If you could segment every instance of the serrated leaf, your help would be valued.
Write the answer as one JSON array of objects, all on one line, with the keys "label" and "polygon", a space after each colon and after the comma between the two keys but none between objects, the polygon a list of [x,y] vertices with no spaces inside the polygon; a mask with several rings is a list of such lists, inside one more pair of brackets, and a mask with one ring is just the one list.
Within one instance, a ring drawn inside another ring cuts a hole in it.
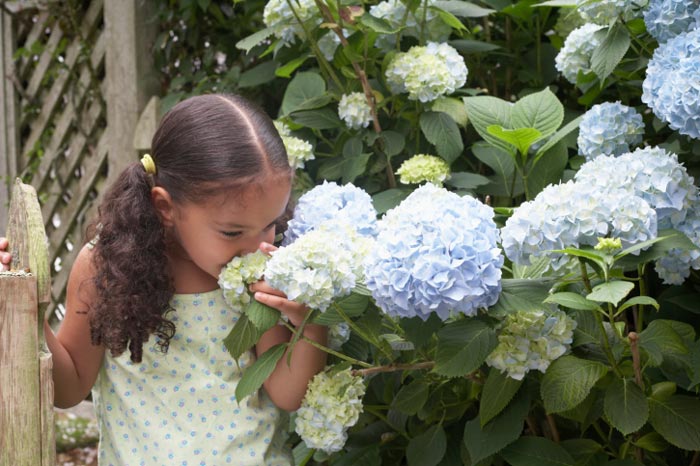
[{"label": "serrated leaf", "polygon": [[649,421],[656,431],[664,437],[669,443],[686,450],[700,450],[700,400],[694,397],[679,395],[675,395],[664,401],[649,399],[650,409]]},{"label": "serrated leaf", "polygon": [[496,125],[506,128],[512,128],[511,123],[511,115],[512,105],[504,100],[495,97],[487,96],[463,97],[469,120],[479,135],[486,141],[493,146],[497,147],[509,154],[513,152],[514,148],[510,145],[493,136],[488,132],[487,128],[492,125]]},{"label": "serrated leaf", "polygon": [[553,280],[549,278],[542,278],[540,279],[504,279],[501,281],[502,289],[498,302],[489,308],[489,314],[498,317],[502,317],[511,313],[519,311],[528,311],[541,310],[543,301],[549,296],[549,291],[553,284]]},{"label": "serrated leaf", "polygon": [[372,30],[381,34],[395,34],[400,31],[400,28],[394,26],[390,23],[384,19],[378,18],[368,13],[366,13],[359,18],[359,22],[367,27]]},{"label": "serrated leaf", "polygon": [[420,410],[428,399],[429,391],[429,387],[427,383],[420,379],[418,379],[411,382],[410,384],[402,386],[392,402],[391,407],[396,410],[409,415],[414,415]]},{"label": "serrated leaf", "polygon": [[288,85],[284,95],[280,111],[281,116],[290,114],[304,107],[307,102],[325,94],[326,90],[326,85],[325,81],[319,74],[311,72],[298,72]]},{"label": "serrated leaf", "polygon": [[595,361],[587,360],[568,355],[555,360],[547,370],[542,380],[541,393],[547,413],[555,413],[572,409],[585,399],[596,382],[608,372],[608,367]]},{"label": "serrated leaf", "polygon": [[515,147],[520,154],[527,154],[530,146],[536,141],[541,138],[542,134],[537,130],[533,128],[528,128],[506,129],[499,125],[491,125],[486,128],[489,134]]},{"label": "serrated leaf", "polygon": [[254,47],[266,39],[274,33],[274,30],[271,28],[265,28],[248,36],[241,40],[236,43],[236,48],[248,52]]},{"label": "serrated leaf", "polygon": [[511,124],[513,128],[533,128],[541,134],[541,137],[546,137],[554,133],[559,128],[563,121],[564,117],[564,107],[556,96],[547,87],[541,91],[530,94],[518,100],[513,106],[511,114]]},{"label": "serrated leaf", "polygon": [[591,293],[586,296],[586,299],[593,301],[611,303],[616,306],[623,299],[634,289],[634,284],[626,281],[610,281],[612,282],[603,283],[594,287]]},{"label": "serrated leaf", "polygon": [[447,446],[447,440],[445,432],[441,425],[437,424],[431,426],[423,433],[415,437],[410,440],[406,449],[406,456],[409,466],[435,466],[440,462],[445,454]]},{"label": "serrated leaf", "polygon": [[431,110],[435,112],[442,112],[448,114],[459,126],[466,127],[468,120],[466,110],[462,101],[455,98],[442,96],[432,102]]},{"label": "serrated leaf", "polygon": [[618,430],[624,435],[628,435],[640,429],[647,421],[649,414],[649,408],[648,403],[643,391],[633,380],[625,378],[624,379],[616,378],[606,389],[604,401],[604,411],[612,426]]},{"label": "serrated leaf", "polygon": [[639,305],[646,305],[654,307],[658,311],[660,306],[657,301],[653,298],[649,296],[636,296],[626,301],[619,307],[617,312],[619,313],[632,306]]},{"label": "serrated leaf", "polygon": [[421,113],[419,121],[420,127],[423,134],[428,141],[435,146],[438,155],[450,163],[457,159],[462,153],[464,148],[460,132],[458,127],[454,120],[448,115],[442,112],[435,112],[429,111]]},{"label": "serrated leaf", "polygon": [[606,460],[607,456],[602,445],[591,439],[581,438],[562,440],[559,444],[572,456],[577,466],[598,466]]},{"label": "serrated leaf", "polygon": [[574,341],[572,346],[575,347],[587,344],[599,344],[599,329],[594,315],[588,311],[574,311],[572,316],[577,322],[577,326],[574,332]]},{"label": "serrated leaf", "polygon": [[463,439],[464,443],[468,450],[473,465],[498,452],[521,436],[524,422],[529,410],[530,401],[528,396],[520,396],[511,403],[496,417],[483,427],[478,418],[472,419],[465,424]]},{"label": "serrated leaf", "polygon": [[568,162],[568,149],[565,143],[562,141],[543,153],[541,158],[533,159],[527,168],[528,174],[526,181],[528,200],[533,199],[550,184],[556,184],[561,180]]},{"label": "serrated leaf", "polygon": [[467,1],[447,0],[438,0],[431,3],[434,6],[438,8],[449,12],[457,16],[462,17],[473,18],[486,16],[492,13],[495,13],[495,10],[483,8]]},{"label": "serrated leaf", "polygon": [[471,319],[466,319],[445,325],[438,333],[438,343],[433,372],[449,377],[456,377],[466,375],[481,366],[486,358],[493,350],[497,344],[495,331],[483,322]]},{"label": "serrated leaf", "polygon": [[392,188],[373,195],[372,198],[373,204],[378,214],[382,214],[395,207],[412,192],[408,189]]},{"label": "serrated leaf", "polygon": [[687,355],[689,350],[681,335],[676,331],[670,321],[660,319],[652,321],[639,335],[639,347],[646,351],[650,359],[650,364],[657,366],[661,365],[665,357],[675,355]]},{"label": "serrated leaf", "polygon": [[310,58],[310,55],[303,55],[293,59],[281,66],[275,69],[275,74],[277,77],[288,78],[308,59]]},{"label": "serrated leaf", "polygon": [[295,111],[290,116],[295,123],[314,129],[332,129],[342,127],[343,125],[336,112],[328,108],[320,108],[322,109]]},{"label": "serrated leaf", "polygon": [[236,322],[233,328],[223,341],[224,345],[235,360],[238,361],[242,354],[255,345],[262,334],[258,330],[245,314],[242,314]]},{"label": "serrated leaf", "polygon": [[431,313],[427,320],[423,321],[420,317],[405,318],[401,318],[399,322],[400,327],[404,330],[406,337],[418,347],[423,346],[431,340],[434,334],[438,329],[442,328],[444,324],[436,314]]},{"label": "serrated leaf", "polygon": [[264,382],[274,370],[278,362],[284,354],[287,347],[287,343],[281,343],[270,348],[264,353],[250,366],[244,371],[243,375],[237,385],[235,391],[236,400],[240,403],[243,399],[261,387]]},{"label": "serrated leaf", "polygon": [[575,464],[573,459],[565,449],[552,441],[542,437],[526,437],[524,436],[512,443],[499,453],[511,466],[574,466]]},{"label": "serrated leaf", "polygon": [[559,129],[551,136],[547,140],[537,151],[533,160],[533,164],[537,163],[542,156],[550,149],[570,133],[578,128],[583,117],[584,116],[579,116]]},{"label": "serrated leaf", "polygon": [[549,303],[553,303],[575,310],[601,311],[601,308],[597,303],[589,300],[577,293],[569,292],[561,292],[550,295],[543,301]]},{"label": "serrated leaf", "polygon": [[491,368],[482,391],[480,403],[479,416],[480,424],[482,427],[495,417],[507,406],[518,391],[523,381],[511,378],[494,368]]},{"label": "serrated leaf", "polygon": [[651,452],[656,452],[656,453],[664,451],[670,445],[664,439],[661,435],[656,432],[650,432],[633,442],[634,445]]},{"label": "serrated leaf", "polygon": [[259,302],[253,298],[245,310],[245,313],[250,321],[257,329],[261,335],[274,326],[278,322],[280,315],[280,311],[277,310]]},{"label": "serrated leaf", "polygon": [[597,31],[596,35],[606,34],[599,46],[595,49],[591,57],[591,68],[602,82],[610,75],[620,62],[629,48],[631,41],[627,27],[619,23],[615,23],[609,30]]}]

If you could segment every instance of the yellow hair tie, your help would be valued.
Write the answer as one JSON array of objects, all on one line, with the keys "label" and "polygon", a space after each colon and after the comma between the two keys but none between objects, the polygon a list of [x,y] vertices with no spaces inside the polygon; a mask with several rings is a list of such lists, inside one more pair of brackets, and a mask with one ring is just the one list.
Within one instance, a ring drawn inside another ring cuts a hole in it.
[{"label": "yellow hair tie", "polygon": [[151,175],[155,175],[156,173],[156,166],[154,161],[150,155],[151,154],[146,154],[141,158],[141,162],[147,174]]}]

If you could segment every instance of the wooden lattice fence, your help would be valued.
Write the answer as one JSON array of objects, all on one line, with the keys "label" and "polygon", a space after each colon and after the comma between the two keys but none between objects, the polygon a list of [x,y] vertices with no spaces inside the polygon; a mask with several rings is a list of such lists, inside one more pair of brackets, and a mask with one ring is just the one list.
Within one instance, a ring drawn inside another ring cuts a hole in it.
[{"label": "wooden lattice fence", "polygon": [[0,124],[2,157],[0,161],[0,233],[6,229],[10,182],[17,176],[35,188],[38,194],[48,239],[52,281],[49,315],[61,317],[68,275],[71,266],[84,241],[84,228],[93,216],[103,190],[127,164],[138,159],[132,140],[137,120],[148,99],[157,89],[156,73],[151,64],[151,44],[157,30],[150,2],[135,0],[30,1],[1,2],[0,30],[2,85],[0,89]]}]

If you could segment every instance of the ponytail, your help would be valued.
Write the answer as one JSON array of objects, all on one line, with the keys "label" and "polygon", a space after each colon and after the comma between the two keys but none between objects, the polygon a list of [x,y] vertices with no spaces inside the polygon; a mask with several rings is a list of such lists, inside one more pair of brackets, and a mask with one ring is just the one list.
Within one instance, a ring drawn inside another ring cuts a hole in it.
[{"label": "ponytail", "polygon": [[93,257],[97,298],[90,310],[90,323],[92,344],[102,344],[115,356],[120,355],[128,348],[132,362],[141,362],[144,344],[152,333],[156,335],[158,348],[165,352],[175,331],[175,324],[165,317],[172,309],[169,303],[174,293],[174,287],[168,271],[164,228],[151,200],[150,192],[152,182],[141,163],[136,162],[127,167],[107,192],[98,210],[98,217],[88,230],[88,239],[96,239]]}]

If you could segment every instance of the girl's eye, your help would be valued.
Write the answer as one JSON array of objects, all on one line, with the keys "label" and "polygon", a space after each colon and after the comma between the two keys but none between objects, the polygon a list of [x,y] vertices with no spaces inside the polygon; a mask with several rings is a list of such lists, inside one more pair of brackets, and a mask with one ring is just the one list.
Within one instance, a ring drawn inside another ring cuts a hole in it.
[{"label": "girl's eye", "polygon": [[236,237],[240,235],[242,233],[239,231],[235,231],[231,232],[227,231],[222,231],[224,232],[220,232],[225,236],[230,237]]}]

